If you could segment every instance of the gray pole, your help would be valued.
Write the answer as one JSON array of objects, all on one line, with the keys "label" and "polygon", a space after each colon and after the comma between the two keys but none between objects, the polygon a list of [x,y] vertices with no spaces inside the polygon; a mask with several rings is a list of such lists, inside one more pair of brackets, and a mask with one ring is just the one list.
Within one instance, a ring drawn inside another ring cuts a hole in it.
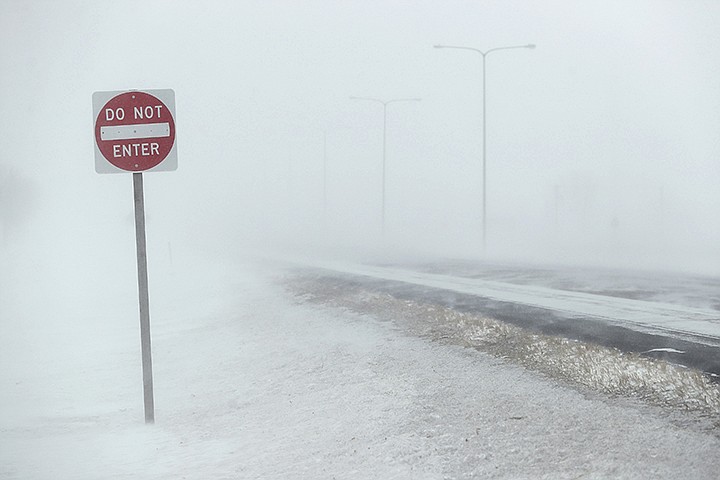
[{"label": "gray pole", "polygon": [[386,131],[387,109],[388,102],[383,102],[383,153],[382,176],[382,216],[381,229],[382,235],[384,238],[385,232],[386,201]]},{"label": "gray pole", "polygon": [[133,177],[136,241],[140,320],[143,381],[144,402],[145,424],[154,423],[154,402],[150,331],[148,282],[144,208],[143,179],[141,172],[134,172]]},{"label": "gray pole", "polygon": [[483,192],[482,201],[482,242],[483,252],[486,252],[486,236],[487,214],[487,192],[486,169],[486,56],[493,51],[521,48],[535,49],[535,44],[529,44],[527,45],[498,47],[483,51],[475,48],[462,46],[434,45],[434,48],[448,48],[468,50],[474,51],[482,55],[482,67],[483,109],[482,113],[483,121],[483,136],[482,159],[482,188]]},{"label": "gray pole", "polygon": [[481,52],[482,56],[482,64],[483,104],[483,147],[482,170],[482,189],[483,193],[482,202],[482,244],[483,252],[486,252],[486,234],[487,212],[487,201],[486,150],[486,53]]},{"label": "gray pole", "polygon": [[356,100],[363,100],[372,101],[383,105],[383,150],[382,173],[382,195],[381,230],[383,238],[385,233],[386,199],[386,130],[387,108],[388,104],[395,102],[412,101],[420,101],[420,98],[400,98],[388,100],[387,101],[375,98],[365,97],[358,97],[352,96],[351,99]]},{"label": "gray pole", "polygon": [[323,142],[323,221],[326,221],[327,213],[327,135],[324,131]]}]

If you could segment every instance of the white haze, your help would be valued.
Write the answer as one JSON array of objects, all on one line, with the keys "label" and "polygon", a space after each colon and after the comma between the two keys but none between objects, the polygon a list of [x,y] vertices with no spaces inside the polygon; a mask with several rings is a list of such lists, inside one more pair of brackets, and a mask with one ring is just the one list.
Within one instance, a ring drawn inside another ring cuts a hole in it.
[{"label": "white haze", "polygon": [[[151,280],[199,254],[228,261],[247,248],[268,245],[366,251],[400,251],[444,257],[602,265],[720,274],[720,28],[720,3],[713,1],[362,1],[0,1],[0,200],[2,247],[0,282],[5,303],[41,309],[92,300],[132,310],[135,270],[131,175],[99,175],[94,172],[91,95],[94,91],[172,88],[176,92],[179,166],[177,172],[145,174],[145,189]],[[481,57],[475,52],[433,48],[433,44],[460,45],[482,49],[533,43],[538,48],[494,52],[487,60],[488,251],[482,251],[481,218],[482,87]],[[387,129],[387,226],[384,240],[380,236],[382,136],[382,106],[348,97],[421,97],[422,101],[389,105]],[[327,207],[323,205],[324,138],[327,163]]]}]

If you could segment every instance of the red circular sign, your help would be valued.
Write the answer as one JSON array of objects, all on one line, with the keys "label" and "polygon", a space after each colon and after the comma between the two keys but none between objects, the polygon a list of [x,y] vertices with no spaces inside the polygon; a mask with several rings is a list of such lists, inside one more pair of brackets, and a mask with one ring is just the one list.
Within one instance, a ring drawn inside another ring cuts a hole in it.
[{"label": "red circular sign", "polygon": [[120,94],[112,98],[101,108],[95,123],[95,135],[97,146],[104,157],[113,165],[123,170],[132,171],[144,171],[159,165],[169,154],[175,142],[175,126],[172,113],[163,102],[154,96],[144,92],[132,91]]}]

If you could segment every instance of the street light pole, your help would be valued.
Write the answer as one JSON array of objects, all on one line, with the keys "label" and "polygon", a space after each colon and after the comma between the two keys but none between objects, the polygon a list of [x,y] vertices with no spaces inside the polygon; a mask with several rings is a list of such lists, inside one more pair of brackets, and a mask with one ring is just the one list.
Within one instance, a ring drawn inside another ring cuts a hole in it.
[{"label": "street light pole", "polygon": [[323,134],[323,221],[326,222],[327,218],[327,134],[325,131]]},{"label": "street light pole", "polygon": [[537,47],[533,44],[499,47],[483,51],[475,48],[462,46],[434,45],[434,48],[444,48],[470,50],[481,54],[482,58],[482,84],[483,90],[482,95],[483,109],[482,113],[483,121],[482,174],[482,189],[483,193],[482,202],[482,232],[483,252],[486,252],[486,238],[487,208],[486,153],[486,59],[487,55],[495,51],[522,48],[533,49]]},{"label": "street light pole", "polygon": [[368,97],[361,97],[351,96],[350,99],[355,100],[362,100],[375,102],[383,105],[383,150],[382,173],[382,203],[381,222],[382,234],[384,238],[385,230],[386,202],[386,135],[387,113],[387,106],[392,103],[414,101],[420,101],[420,98],[400,98],[385,100]]}]

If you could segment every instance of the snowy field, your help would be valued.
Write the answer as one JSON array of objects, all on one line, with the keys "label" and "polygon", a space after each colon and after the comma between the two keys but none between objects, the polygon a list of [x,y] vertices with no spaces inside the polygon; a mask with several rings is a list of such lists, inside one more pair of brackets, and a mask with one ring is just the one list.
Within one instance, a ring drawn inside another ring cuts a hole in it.
[{"label": "snowy field", "polygon": [[[367,479],[534,478],[716,478],[720,467],[720,441],[715,427],[633,399],[573,389],[534,371],[477,350],[428,340],[385,318],[304,300],[287,290],[292,277],[277,267],[250,262],[221,269],[198,266],[169,278],[151,277],[151,313],[155,385],[156,425],[143,424],[138,321],[134,305],[119,307],[99,317],[89,309],[58,310],[50,322],[36,316],[49,311],[39,307],[24,313],[4,307],[0,327],[0,479],[127,479],[360,478]],[[14,303],[5,297],[3,307]]]}]

